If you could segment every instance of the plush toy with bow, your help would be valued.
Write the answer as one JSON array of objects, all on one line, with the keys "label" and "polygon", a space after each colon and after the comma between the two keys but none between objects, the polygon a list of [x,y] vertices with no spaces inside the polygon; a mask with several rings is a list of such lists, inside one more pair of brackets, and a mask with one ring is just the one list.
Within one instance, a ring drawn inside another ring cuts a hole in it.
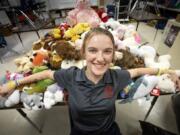
[{"label": "plush toy with bow", "polygon": [[97,27],[101,21],[98,15],[90,6],[90,0],[76,0],[76,2],[75,9],[71,10],[68,14],[67,18],[66,18],[68,25],[72,26],[71,27],[79,23],[86,23],[90,24],[91,27]]}]

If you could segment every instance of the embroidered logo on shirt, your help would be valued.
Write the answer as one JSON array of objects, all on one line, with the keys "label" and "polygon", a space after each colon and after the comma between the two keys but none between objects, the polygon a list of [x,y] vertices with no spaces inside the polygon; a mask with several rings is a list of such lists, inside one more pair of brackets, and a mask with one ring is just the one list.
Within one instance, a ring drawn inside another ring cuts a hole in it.
[{"label": "embroidered logo on shirt", "polygon": [[110,98],[113,97],[113,90],[112,86],[108,85],[109,86],[106,86],[104,90],[106,98]]}]

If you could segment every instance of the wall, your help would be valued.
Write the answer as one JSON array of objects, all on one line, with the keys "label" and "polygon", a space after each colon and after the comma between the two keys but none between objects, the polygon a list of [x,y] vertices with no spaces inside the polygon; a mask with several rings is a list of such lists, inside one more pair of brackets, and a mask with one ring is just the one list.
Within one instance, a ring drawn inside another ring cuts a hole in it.
[{"label": "wall", "polygon": [[[73,8],[75,4],[75,0],[46,0],[47,2],[48,9],[58,9],[69,8]],[[91,5],[98,5],[98,0],[89,0],[91,1]]]}]

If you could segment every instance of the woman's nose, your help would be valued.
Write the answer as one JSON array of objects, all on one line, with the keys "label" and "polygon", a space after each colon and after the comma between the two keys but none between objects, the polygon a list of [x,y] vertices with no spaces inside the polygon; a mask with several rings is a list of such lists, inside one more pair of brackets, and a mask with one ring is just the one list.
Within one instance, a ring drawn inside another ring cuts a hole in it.
[{"label": "woman's nose", "polygon": [[101,52],[99,52],[96,59],[99,61],[104,61],[103,53]]}]

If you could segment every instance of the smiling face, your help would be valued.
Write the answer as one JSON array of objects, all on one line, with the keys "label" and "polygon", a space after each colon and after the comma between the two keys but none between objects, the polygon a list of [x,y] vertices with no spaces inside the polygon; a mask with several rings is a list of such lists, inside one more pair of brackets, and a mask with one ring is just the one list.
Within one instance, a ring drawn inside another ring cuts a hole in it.
[{"label": "smiling face", "polygon": [[86,74],[88,74],[88,77],[93,78],[102,78],[102,77],[106,71],[107,71],[110,66],[110,65],[112,62],[114,54],[114,47],[113,42],[109,36],[105,34],[101,33],[97,33],[99,34],[93,34],[88,40],[87,38],[86,44],[84,48],[84,56],[85,58],[87,63],[87,67]]}]

